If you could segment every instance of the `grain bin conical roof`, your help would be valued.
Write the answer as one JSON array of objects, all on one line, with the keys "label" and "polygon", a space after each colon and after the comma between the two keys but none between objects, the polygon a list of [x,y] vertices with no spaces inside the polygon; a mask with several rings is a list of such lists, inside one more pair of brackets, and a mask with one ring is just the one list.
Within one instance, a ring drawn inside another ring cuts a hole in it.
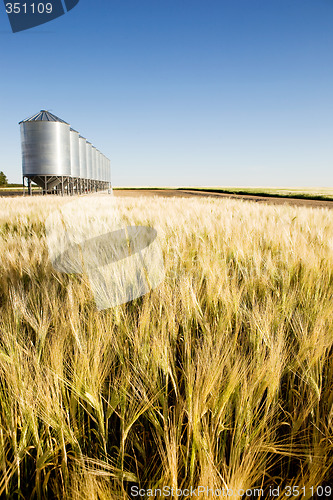
[{"label": "grain bin conical roof", "polygon": [[24,123],[26,122],[39,121],[58,122],[63,123],[69,125],[68,123],[46,110],[41,110],[40,112],[35,115],[20,122],[18,123]]}]

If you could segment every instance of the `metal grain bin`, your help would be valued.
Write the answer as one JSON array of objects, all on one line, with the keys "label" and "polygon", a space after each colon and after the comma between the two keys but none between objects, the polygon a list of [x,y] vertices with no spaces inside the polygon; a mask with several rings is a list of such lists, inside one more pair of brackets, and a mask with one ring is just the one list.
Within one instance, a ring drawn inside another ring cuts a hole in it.
[{"label": "metal grain bin", "polygon": [[92,179],[95,180],[97,179],[97,150],[95,146],[92,146]]},{"label": "metal grain bin", "polygon": [[80,170],[80,178],[82,179],[86,179],[87,177],[87,173],[86,154],[86,140],[83,136],[79,136],[79,150]]},{"label": "metal grain bin", "polygon": [[108,158],[106,158],[105,165],[105,181],[108,182]]},{"label": "metal grain bin", "polygon": [[80,155],[79,138],[80,136],[78,132],[71,128],[70,131],[70,146],[71,168],[71,176],[75,178],[79,178],[80,176]]},{"label": "metal grain bin", "polygon": [[104,156],[101,152],[101,158],[100,173],[100,179],[102,182],[103,178],[103,172],[104,160]]},{"label": "metal grain bin", "polygon": [[87,172],[87,179],[91,180],[92,178],[92,145],[88,140],[86,143],[86,154]]},{"label": "metal grain bin", "polygon": [[101,161],[100,176],[100,180],[103,181],[103,176],[104,160],[104,156],[101,152]]},{"label": "metal grain bin", "polygon": [[97,148],[96,153],[96,159],[97,157],[96,166],[96,178],[99,182],[100,180],[100,176],[101,158],[101,154],[99,150]]},{"label": "metal grain bin", "polygon": [[111,183],[111,162],[108,158],[107,165],[108,165],[107,178],[108,182]]},{"label": "metal grain bin", "polygon": [[22,164],[23,176],[29,177],[48,176],[71,176],[70,139],[70,125],[64,121],[47,111],[42,110],[37,114],[32,117],[20,122],[22,153]]},{"label": "metal grain bin", "polygon": [[100,173],[100,180],[103,181],[103,176],[104,160],[104,156],[101,152],[101,158]]},{"label": "metal grain bin", "polygon": [[107,172],[108,166],[108,160],[109,159],[105,158],[105,182],[109,181],[108,180],[108,176]]},{"label": "metal grain bin", "polygon": [[102,182],[103,178],[103,155],[100,151],[99,169],[99,181]]},{"label": "metal grain bin", "polygon": [[104,156],[105,155],[101,154],[101,165],[100,176],[100,180],[103,181],[104,179]]},{"label": "metal grain bin", "polygon": [[103,172],[102,174],[103,178],[104,183],[106,179],[106,158],[103,154]]}]

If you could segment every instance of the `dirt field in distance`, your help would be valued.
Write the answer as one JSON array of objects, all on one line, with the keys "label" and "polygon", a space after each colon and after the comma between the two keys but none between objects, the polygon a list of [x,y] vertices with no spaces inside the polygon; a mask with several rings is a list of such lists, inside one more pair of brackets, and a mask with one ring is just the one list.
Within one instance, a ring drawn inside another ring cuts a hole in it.
[{"label": "dirt field in distance", "polygon": [[315,208],[333,208],[333,201],[323,200],[314,200],[302,199],[265,196],[229,194],[203,191],[167,189],[114,189],[113,192],[115,196],[125,197],[142,196],[152,196],[175,197],[203,197],[224,198],[239,199],[261,203],[281,205],[305,206]]}]

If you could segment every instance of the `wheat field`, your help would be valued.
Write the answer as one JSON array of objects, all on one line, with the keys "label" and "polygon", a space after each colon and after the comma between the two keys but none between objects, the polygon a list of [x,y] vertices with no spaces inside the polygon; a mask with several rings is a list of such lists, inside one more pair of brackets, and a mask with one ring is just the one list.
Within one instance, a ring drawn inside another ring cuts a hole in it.
[{"label": "wheat field", "polygon": [[[48,258],[44,222],[49,213],[69,201],[58,197],[0,198],[0,497],[28,499],[134,499],[138,487],[164,499],[163,486],[180,490],[200,487],[233,490],[229,498],[246,498],[240,491],[262,489],[266,498],[270,488],[279,488],[277,498],[285,498],[285,487],[304,489],[292,498],[311,498],[314,487],[328,488],[333,477],[333,301],[333,220],[331,210],[267,205],[229,199],[121,198],[117,202],[124,221],[132,225],[150,225],[157,229],[165,266],[165,279],[155,290],[132,302],[99,312],[85,276],[55,272]],[[212,498],[212,494],[203,490],[195,497]]]}]

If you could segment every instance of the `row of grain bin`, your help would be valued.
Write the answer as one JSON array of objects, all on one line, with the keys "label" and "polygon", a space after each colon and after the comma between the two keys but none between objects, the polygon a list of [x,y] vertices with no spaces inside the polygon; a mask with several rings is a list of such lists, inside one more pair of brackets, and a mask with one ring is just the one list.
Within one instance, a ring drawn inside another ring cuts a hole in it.
[{"label": "row of grain bin", "polygon": [[111,177],[110,160],[103,155],[92,143],[82,136],[67,123],[48,111],[41,110],[38,114],[20,122],[21,132],[23,186],[27,180],[30,195],[32,193],[31,184],[33,182],[42,188],[44,193],[76,194],[109,189],[111,185]]}]

